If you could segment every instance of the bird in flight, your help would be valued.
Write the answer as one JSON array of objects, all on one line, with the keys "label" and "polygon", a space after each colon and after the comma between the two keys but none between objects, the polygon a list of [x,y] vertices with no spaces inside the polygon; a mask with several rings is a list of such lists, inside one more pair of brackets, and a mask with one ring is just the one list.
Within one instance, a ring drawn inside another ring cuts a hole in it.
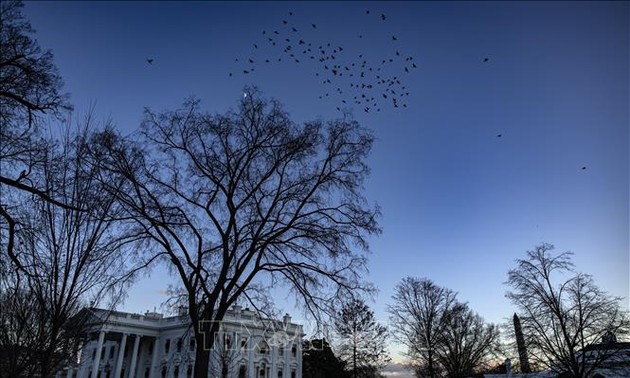
[{"label": "bird in flight", "polygon": [[582,170],[586,170],[586,166],[582,166],[581,170],[582,168]]},{"label": "bird in flight", "polygon": [[488,59],[487,57],[483,59],[483,62],[488,62],[489,61],[489,57]]},{"label": "bird in flight", "polygon": [[152,58],[148,58],[146,59],[147,63],[151,65],[153,63],[154,59]]},{"label": "bird in flight", "polygon": [[386,16],[383,14],[381,14],[381,18],[384,22],[386,20]]}]

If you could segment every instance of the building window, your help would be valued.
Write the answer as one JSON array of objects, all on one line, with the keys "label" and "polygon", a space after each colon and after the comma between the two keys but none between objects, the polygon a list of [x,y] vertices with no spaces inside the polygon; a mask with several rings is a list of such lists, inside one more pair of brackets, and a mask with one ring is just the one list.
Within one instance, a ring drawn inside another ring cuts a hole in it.
[{"label": "building window", "polygon": [[168,354],[170,349],[170,339],[167,339],[165,342],[165,348],[164,346],[165,354]]},{"label": "building window", "polygon": [[269,352],[269,347],[265,341],[263,340],[257,345],[258,353],[263,354],[268,354]]},{"label": "building window", "polygon": [[239,373],[238,377],[241,378],[246,378],[247,370],[247,369],[245,365],[241,365],[239,369]]},{"label": "building window", "polygon": [[164,366],[161,371],[161,376],[162,378],[166,378],[167,372],[167,368],[168,367]]},{"label": "building window", "polygon": [[283,371],[284,370],[280,369],[278,371],[277,377],[278,375],[278,378],[282,378],[283,376]]},{"label": "building window", "polygon": [[231,345],[231,340],[230,335],[224,334],[224,347],[226,350],[230,349]]},{"label": "building window", "polygon": [[105,356],[105,349],[107,349],[103,347],[101,350],[101,354],[100,359],[103,360],[104,360]]},{"label": "building window", "polygon": [[180,338],[178,338],[176,344],[177,352],[180,353],[182,348],[182,339]]},{"label": "building window", "polygon": [[149,378],[150,374],[150,367],[146,367],[145,370],[144,374],[144,378]]},{"label": "building window", "polygon": [[196,342],[195,338],[194,337],[190,339],[190,341],[189,345],[190,351],[194,351],[195,350]]},{"label": "building window", "polygon": [[293,344],[291,350],[291,352],[294,358],[295,357],[297,356],[297,345],[295,344]]},{"label": "building window", "polygon": [[192,377],[193,367],[194,366],[190,365],[187,368],[187,372],[186,374],[187,378],[191,378]]},{"label": "building window", "polygon": [[175,367],[173,376],[178,378],[179,376],[179,367]]},{"label": "building window", "polygon": [[284,357],[285,351],[284,345],[280,345],[278,348],[278,352],[279,356]]},{"label": "building window", "polygon": [[295,368],[292,368],[291,373],[291,378],[296,378],[296,372]]},{"label": "building window", "polygon": [[96,355],[97,349],[94,349],[92,355],[92,360],[95,360],[96,359]]},{"label": "building window", "polygon": [[241,340],[241,348],[245,348],[246,347],[248,342],[248,338],[246,337],[242,337]]},{"label": "building window", "polygon": [[109,359],[113,359],[114,357],[114,349],[116,348],[112,347],[110,348]]},{"label": "building window", "polygon": [[154,341],[152,341],[149,343],[148,350],[148,355],[152,355],[154,345]]}]

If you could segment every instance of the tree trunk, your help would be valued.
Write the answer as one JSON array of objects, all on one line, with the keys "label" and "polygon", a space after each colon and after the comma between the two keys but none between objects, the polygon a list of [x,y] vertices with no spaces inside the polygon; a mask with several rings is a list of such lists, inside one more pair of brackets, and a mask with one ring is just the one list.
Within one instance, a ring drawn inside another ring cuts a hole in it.
[{"label": "tree trunk", "polygon": [[198,315],[198,307],[193,303],[190,300],[189,315],[193,324],[193,329],[195,333],[196,345],[195,355],[194,376],[196,378],[208,378],[209,372],[210,355],[214,346],[215,338],[215,334],[214,323],[201,321],[199,320],[208,314],[203,313],[200,318]]},{"label": "tree trunk", "polygon": [[208,378],[209,368],[210,355],[210,351],[203,347],[203,340],[202,343],[197,347],[195,355],[195,359],[194,374],[195,378]]},{"label": "tree trunk", "polygon": [[353,378],[357,378],[357,339],[356,341],[357,327],[356,322],[354,322],[353,325]]},{"label": "tree trunk", "polygon": [[428,368],[429,372],[429,376],[430,378],[434,378],[435,376],[433,364],[433,354],[431,349],[429,349]]},{"label": "tree trunk", "polygon": [[356,378],[357,376],[357,368],[356,343],[355,344],[353,347],[353,363],[354,367],[353,372],[353,377]]}]

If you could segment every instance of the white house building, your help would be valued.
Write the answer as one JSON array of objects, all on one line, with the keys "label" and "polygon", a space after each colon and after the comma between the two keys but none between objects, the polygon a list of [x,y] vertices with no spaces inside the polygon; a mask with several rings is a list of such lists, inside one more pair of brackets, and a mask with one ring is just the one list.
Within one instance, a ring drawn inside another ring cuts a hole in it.
[{"label": "white house building", "polygon": [[[91,310],[94,321],[90,322],[90,339],[82,346],[75,364],[65,368],[57,374],[57,378],[193,378],[196,344],[188,316],[164,317],[159,313],[134,314],[96,309]],[[220,333],[211,352],[209,377],[250,378],[302,378],[302,348],[303,329],[301,325],[292,322],[288,313],[281,321],[261,318],[253,311],[235,306],[227,312],[220,326]]]}]

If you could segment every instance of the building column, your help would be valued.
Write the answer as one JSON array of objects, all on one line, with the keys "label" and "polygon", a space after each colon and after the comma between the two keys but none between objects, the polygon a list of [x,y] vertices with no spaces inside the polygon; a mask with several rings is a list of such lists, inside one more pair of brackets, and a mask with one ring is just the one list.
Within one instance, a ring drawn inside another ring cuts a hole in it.
[{"label": "building column", "polygon": [[275,378],[277,378],[277,358],[276,356],[278,352],[278,348],[275,344],[271,346],[271,370],[270,377]]},{"label": "building column", "polygon": [[302,375],[302,344],[300,339],[300,342],[297,342],[297,352],[296,356],[297,360],[297,364],[296,377],[301,377]]},{"label": "building column", "polygon": [[127,333],[123,333],[122,340],[119,346],[119,349],[116,361],[115,369],[114,374],[114,378],[120,378],[122,368],[122,364],[124,359],[124,352],[126,347],[126,343],[128,334]]},{"label": "building column", "polygon": [[143,365],[144,360],[144,356],[145,344],[146,338],[140,340],[138,351],[136,366],[134,374],[135,374],[135,377],[142,377],[140,370],[140,369]]},{"label": "building column", "polygon": [[129,373],[128,377],[131,378],[135,378],[136,374],[136,364],[138,361],[138,347],[140,344],[140,335],[136,335],[133,341],[133,350],[131,353],[131,363],[129,367]]},{"label": "building column", "polygon": [[141,336],[136,334],[134,340],[134,344],[133,348],[131,361],[129,369],[128,377],[131,378],[135,378],[135,370],[137,362],[139,343]]},{"label": "building column", "polygon": [[283,355],[281,356],[283,360],[284,365],[283,372],[283,378],[290,378],[290,363],[288,347],[288,343],[285,343],[283,350]]},{"label": "building column", "polygon": [[159,373],[157,372],[158,366],[158,360],[159,346],[160,340],[156,335],[153,346],[151,363],[150,368],[150,378],[154,378],[158,377]]},{"label": "building column", "polygon": [[99,334],[98,344],[94,361],[93,360],[93,365],[91,377],[96,378],[97,376],[100,363],[101,356],[103,344],[104,343],[105,331],[101,330]]},{"label": "building column", "polygon": [[255,338],[251,334],[248,338],[247,343],[248,349],[249,347],[248,354],[248,376],[251,378],[256,378],[257,376],[256,370],[254,364],[254,350],[256,345],[253,339]]}]

